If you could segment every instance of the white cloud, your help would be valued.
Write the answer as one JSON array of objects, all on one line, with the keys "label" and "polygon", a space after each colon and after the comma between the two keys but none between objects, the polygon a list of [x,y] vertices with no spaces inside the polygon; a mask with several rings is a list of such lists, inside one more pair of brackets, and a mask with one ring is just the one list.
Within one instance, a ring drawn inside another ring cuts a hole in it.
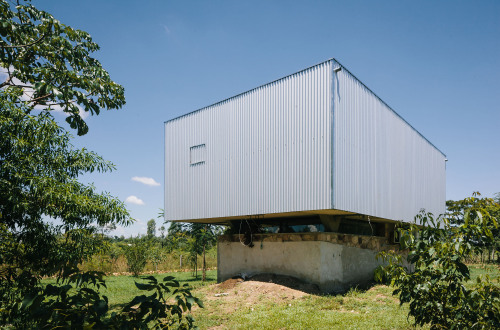
[{"label": "white cloud", "polygon": [[156,182],[153,178],[145,177],[139,177],[135,176],[134,178],[133,176],[131,180],[134,181],[142,183],[146,185],[153,186],[160,186],[160,183]]},{"label": "white cloud", "polygon": [[171,30],[166,25],[162,24],[162,28],[163,27],[165,32],[167,35],[171,34]]},{"label": "white cloud", "polygon": [[139,205],[144,205],[145,203],[139,198],[133,195],[129,196],[128,196],[125,201],[128,203]]},{"label": "white cloud", "polygon": [[[80,105],[76,104],[75,104],[79,111],[79,114],[82,119],[86,119],[89,117],[90,113],[90,112],[84,110]],[[64,112],[62,107],[58,105],[52,105],[51,107],[52,111],[57,112],[55,113],[61,114],[65,116],[69,116],[69,114],[65,112]],[[39,109],[42,110],[47,108],[46,106],[42,106],[39,105],[35,106],[35,109]]]}]

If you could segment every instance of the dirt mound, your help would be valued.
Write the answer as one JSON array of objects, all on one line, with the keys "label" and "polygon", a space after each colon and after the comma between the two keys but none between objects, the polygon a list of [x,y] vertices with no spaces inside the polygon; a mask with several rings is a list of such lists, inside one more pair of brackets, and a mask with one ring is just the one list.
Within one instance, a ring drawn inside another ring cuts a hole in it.
[{"label": "dirt mound", "polygon": [[228,290],[232,289],[240,283],[244,281],[242,278],[231,278],[233,279],[229,279],[221,283],[216,285],[218,288],[219,289],[224,290]]},{"label": "dirt mound", "polygon": [[262,300],[270,300],[276,302],[284,302],[289,303],[295,299],[299,299],[310,294],[319,295],[321,290],[315,285],[306,283],[296,278],[285,276],[270,274],[259,274],[246,279],[238,278],[229,279],[221,283],[212,285],[202,289],[205,294],[204,300],[209,302],[216,300],[223,301],[226,308],[230,309],[236,306],[250,307]]},{"label": "dirt mound", "polygon": [[249,281],[253,281],[267,283],[272,283],[281,286],[286,287],[292,290],[296,290],[301,291],[307,294],[313,294],[317,295],[321,293],[321,292],[317,286],[313,284],[307,283],[299,279],[293,277],[280,275],[270,274],[258,274],[248,279]]}]

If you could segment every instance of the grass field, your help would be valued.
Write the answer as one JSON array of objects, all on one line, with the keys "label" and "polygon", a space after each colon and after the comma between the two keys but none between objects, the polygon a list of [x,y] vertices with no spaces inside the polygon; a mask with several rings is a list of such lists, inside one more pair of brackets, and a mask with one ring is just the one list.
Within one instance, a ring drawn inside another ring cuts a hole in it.
[{"label": "grass field", "polygon": [[[243,292],[236,290],[228,294],[241,296],[241,304],[234,304],[234,300],[226,301],[224,296],[219,300],[209,300],[205,291],[201,296],[206,305],[206,309],[197,309],[193,313],[199,327],[203,329],[215,327],[234,329],[386,329],[404,329],[410,326],[406,318],[406,307],[400,308],[398,300],[390,295],[392,291],[388,286],[377,285],[366,291],[352,290],[343,295],[329,295],[325,296],[309,295],[296,299],[268,299],[265,293]],[[258,295],[256,299],[250,299],[253,294]],[[249,299],[251,303],[246,303]]]},{"label": "grass field", "polygon": [[[216,284],[216,270],[207,271],[207,281],[202,283],[200,274],[196,280],[190,272],[168,273],[183,283],[189,283],[193,288],[193,294],[204,301],[205,308],[194,308],[192,313],[196,321],[196,325],[201,329],[215,328],[220,329],[372,329],[405,329],[412,326],[412,319],[407,319],[407,305],[399,306],[399,300],[392,295],[393,288],[383,285],[375,285],[367,290],[352,289],[344,295],[318,295],[302,293],[300,297],[293,296],[292,290],[275,285],[275,287],[252,286],[244,285],[251,281],[240,283],[232,288],[226,290]],[[108,288],[101,292],[109,297],[110,309],[117,309],[137,295],[144,293],[137,289],[133,282],[142,280],[129,276],[107,276],[106,281]],[[500,280],[500,271],[498,267],[473,265],[470,267],[472,277],[471,282],[479,275],[488,274],[492,279]],[[168,274],[155,274],[156,278],[160,279]],[[215,297],[218,292],[228,294]],[[54,280],[46,280],[47,283]]]}]

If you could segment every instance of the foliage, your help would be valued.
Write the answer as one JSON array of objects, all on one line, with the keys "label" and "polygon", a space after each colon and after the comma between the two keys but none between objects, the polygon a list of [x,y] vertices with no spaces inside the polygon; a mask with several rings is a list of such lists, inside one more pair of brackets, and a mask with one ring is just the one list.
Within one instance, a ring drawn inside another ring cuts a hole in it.
[{"label": "foliage", "polygon": [[165,233],[166,229],[165,226],[162,225],[159,230],[160,230],[160,238],[159,238],[161,245],[162,248],[164,248],[165,242]]},{"label": "foliage", "polygon": [[121,108],[125,103],[123,87],[113,82],[97,60],[89,55],[100,49],[87,32],[75,29],[60,22],[51,15],[34,7],[29,0],[15,2],[0,0],[0,65],[6,72],[4,80],[0,82],[0,88],[8,87],[24,95],[15,101],[31,108],[36,106],[61,109],[69,115],[66,120],[72,128],[77,129],[78,135],[87,134],[88,127],[80,115],[80,108],[92,114],[99,114],[100,108],[115,109]]},{"label": "foliage", "polygon": [[[94,272],[77,273],[73,272],[70,274],[65,274],[60,284],[56,285],[50,284],[26,296],[19,307],[23,311],[25,315],[29,315],[29,321],[34,328],[54,328],[58,327],[65,328],[82,328],[87,325],[103,326],[102,321],[107,311],[107,298],[99,295],[98,290],[101,286],[105,286],[102,273]],[[26,321],[20,324],[26,327]]]},{"label": "foliage", "polygon": [[153,239],[156,235],[156,223],[154,219],[150,219],[147,223],[147,236],[149,239]]},{"label": "foliage", "polygon": [[[446,203],[448,216],[452,225],[459,225],[464,224],[465,220],[464,218],[467,211],[472,205],[473,201],[467,199],[458,201],[448,200]],[[489,262],[493,260],[500,246],[500,227],[496,227],[490,223],[489,228],[493,235],[494,239],[487,242],[479,241],[475,244],[488,248],[484,250],[488,253]],[[500,219],[500,193],[497,193],[495,199],[488,199],[488,203],[484,207],[493,218]],[[481,194],[476,193],[478,197]],[[482,251],[481,249],[481,260],[482,258]],[[496,262],[500,262],[499,258]]]},{"label": "foliage", "polygon": [[188,232],[188,226],[186,223],[176,222],[169,222],[169,225],[164,245],[169,253],[173,252],[175,250],[179,251],[183,251],[183,252],[188,250],[187,246]]},{"label": "foliage", "polygon": [[[194,303],[203,308],[201,300],[191,295],[189,286],[185,284],[181,287],[179,283],[174,277],[170,276],[165,277],[162,283],[159,283],[154,276],[142,277],[148,281],[148,283],[139,283],[135,282],[136,287],[141,290],[156,291],[150,296],[143,295],[135,297],[131,302],[124,307],[122,314],[112,314],[112,322],[121,328],[124,324],[131,328],[137,329],[144,328],[145,324],[153,323],[153,327],[158,329],[169,328],[188,329],[192,328],[194,321],[190,315],[185,316],[183,312],[190,311]],[[170,296],[174,297],[174,304],[170,303]]]},{"label": "foliage", "polygon": [[137,239],[135,243],[125,246],[125,254],[129,270],[131,272],[136,276],[140,274],[146,265],[147,261],[149,248],[149,244],[145,240]]},{"label": "foliage", "polygon": [[189,239],[187,240],[190,257],[191,262],[194,268],[195,276],[197,276],[198,260],[198,255],[203,255],[202,273],[203,271],[203,280],[205,280],[206,272],[205,254],[206,250],[212,247],[217,241],[217,237],[220,233],[220,226],[216,226],[208,224],[195,223],[191,223],[187,225],[189,229],[188,231]]},{"label": "foliage", "polygon": [[486,198],[481,199],[474,196],[461,202],[468,205],[463,215],[464,221],[461,225],[452,224],[449,218],[439,217],[435,219],[430,213],[420,213],[416,218],[421,225],[412,224],[399,228],[401,248],[408,250],[407,262],[412,266],[406,268],[402,255],[392,252],[379,254],[389,264],[376,270],[376,277],[379,281],[384,277],[390,278],[390,284],[396,287],[393,294],[399,295],[401,304],[409,303],[409,315],[415,316],[415,323],[419,325],[430,324],[432,328],[498,328],[500,324],[500,288],[487,277],[478,277],[476,283],[471,288],[465,287],[464,282],[470,279],[469,269],[464,262],[469,255],[478,251],[483,245],[493,241],[494,237],[490,228],[498,226],[495,218],[489,214],[488,209],[494,202]]},{"label": "foliage", "polygon": [[109,248],[107,251],[107,253],[111,261],[112,265],[116,264],[117,261],[120,256],[124,254],[124,252],[120,245],[116,244],[110,244]]},{"label": "foliage", "polygon": [[156,272],[158,270],[158,266],[165,258],[165,254],[163,248],[161,248],[161,245],[155,244],[151,244],[148,254],[148,258],[154,266]]},{"label": "foliage", "polygon": [[[108,313],[108,298],[99,293],[100,287],[106,287],[102,273],[94,272],[68,274],[60,284],[56,285],[49,284],[39,291],[26,297],[18,307],[31,317],[30,326],[37,328],[98,328],[121,329],[143,329],[154,328],[161,329],[168,328],[189,329],[194,327],[192,316],[183,314],[196,304],[203,308],[201,301],[192,296],[189,285],[180,286],[179,282],[170,276],[165,277],[162,282],[158,282],[154,277],[143,277],[148,283],[135,283],[137,289],[145,291],[154,291],[154,294],[136,296],[119,311]],[[171,304],[170,297],[174,298]]]},{"label": "foliage", "polygon": [[[113,171],[114,165],[92,152],[74,149],[70,142],[71,136],[55,122],[49,110],[63,110],[68,116],[66,120],[78,135],[85,135],[89,129],[80,114],[81,110],[98,115],[101,108],[117,109],[125,104],[124,88],[112,81],[99,62],[89,55],[100,48],[87,33],[62,24],[51,15],[32,6],[29,0],[0,1],[0,142],[0,327],[7,325],[19,328],[145,328],[153,318],[168,318],[155,320],[155,327],[176,326],[184,328],[192,326],[192,320],[185,321],[182,313],[199,301],[191,295],[188,288],[180,288],[177,282],[167,278],[162,283],[150,282],[145,290],[157,290],[153,295],[137,297],[121,312],[107,316],[107,299],[98,292],[105,284],[101,274],[93,272],[80,272],[76,266],[96,253],[101,256],[107,245],[103,233],[117,224],[126,225],[132,222],[122,202],[104,193],[97,193],[93,186],[80,183],[77,179],[84,173]],[[56,274],[58,285],[40,286],[40,278]],[[166,305],[164,292],[171,292],[176,295],[176,304]],[[52,225],[46,218],[57,219],[60,225]]]},{"label": "foliage", "polygon": [[[78,264],[104,249],[102,235],[97,235],[98,228],[116,224],[127,225],[131,221],[123,203],[105,193],[97,193],[93,186],[80,183],[77,179],[84,173],[113,171],[114,165],[86,149],[76,150],[70,143],[71,136],[55,122],[49,111],[33,112],[34,109],[60,109],[69,114],[67,120],[72,128],[76,128],[79,135],[85,134],[88,129],[79,113],[81,109],[97,115],[100,107],[111,109],[121,107],[124,103],[123,88],[110,80],[109,76],[99,63],[88,55],[99,48],[87,33],[73,29],[57,21],[49,14],[38,10],[27,1],[11,2],[0,0],[0,107],[0,223],[0,250],[0,325],[4,324],[30,321],[23,311],[14,307],[19,305],[23,297],[39,291],[40,277],[56,275],[62,278]],[[60,224],[56,225],[46,222],[47,218],[57,219]]]},{"label": "foliage", "polygon": [[[0,318],[10,318],[8,308],[18,303],[24,295],[34,290],[41,276],[63,275],[66,268],[71,268],[101,250],[103,241],[101,235],[97,235],[97,225],[116,223],[127,225],[131,221],[123,203],[105,193],[97,193],[93,186],[84,185],[77,180],[81,174],[95,171],[108,172],[114,169],[113,165],[96,154],[85,149],[75,150],[70,142],[71,136],[56,123],[50,113],[42,112],[36,115],[29,114],[29,107],[14,104],[17,97],[14,92],[1,92],[0,93],[0,183],[0,216],[1,220],[0,235],[5,238],[0,242],[0,266],[0,276],[2,283],[0,290],[0,310],[5,313]],[[58,219],[61,224],[56,226],[46,221],[47,217]]]},{"label": "foliage", "polygon": [[[198,223],[192,223],[170,222],[166,242],[167,249],[170,253],[175,250],[187,252],[195,275],[197,278],[198,262],[198,256],[203,256],[203,263],[202,267],[203,271],[203,278],[205,278],[206,267],[205,258],[205,254],[206,250],[214,246],[217,241],[217,237],[222,233],[222,226]],[[164,212],[160,214],[163,216]]]}]

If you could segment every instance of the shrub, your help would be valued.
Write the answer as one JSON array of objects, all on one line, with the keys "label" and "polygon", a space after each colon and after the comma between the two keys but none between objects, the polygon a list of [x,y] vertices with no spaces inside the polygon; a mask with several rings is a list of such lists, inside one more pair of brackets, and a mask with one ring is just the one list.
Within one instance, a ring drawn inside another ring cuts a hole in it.
[{"label": "shrub", "polygon": [[387,262],[387,266],[377,268],[375,275],[376,280],[388,279],[395,288],[393,295],[399,295],[400,303],[409,303],[409,315],[413,316],[417,325],[431,324],[431,328],[500,328],[500,288],[489,280],[488,276],[478,277],[476,283],[469,287],[464,285],[471,277],[464,260],[494,239],[490,227],[497,227],[496,219],[490,216],[486,208],[493,200],[471,197],[468,201],[472,205],[465,213],[463,225],[450,225],[449,219],[442,217],[434,218],[432,214],[422,213],[416,216],[420,226],[413,224],[399,228],[401,249],[408,249],[407,261],[414,267],[413,271],[404,266],[402,255],[394,252],[382,252],[378,255]]},{"label": "shrub", "polygon": [[148,245],[145,241],[138,240],[133,244],[125,247],[125,254],[127,261],[129,271],[133,273],[137,277],[143,270],[146,265],[147,261],[148,253]]}]

